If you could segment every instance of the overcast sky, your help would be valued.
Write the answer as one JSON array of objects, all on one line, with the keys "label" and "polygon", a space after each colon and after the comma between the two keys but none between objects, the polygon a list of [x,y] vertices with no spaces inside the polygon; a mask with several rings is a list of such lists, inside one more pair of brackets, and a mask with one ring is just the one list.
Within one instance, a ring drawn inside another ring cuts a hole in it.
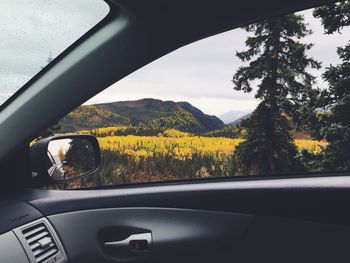
[{"label": "overcast sky", "polygon": [[[164,100],[187,101],[199,108],[206,113],[219,116],[227,111],[250,111],[254,109],[258,102],[254,97],[254,93],[247,94],[233,90],[232,77],[236,69],[242,64],[235,55],[236,50],[241,51],[245,49],[245,40],[248,34],[241,29],[236,29],[193,43],[163,57],[128,76],[93,98],[87,103],[96,103],[120,100],[132,100],[144,98],[156,98]],[[300,13],[305,15],[306,21],[314,33],[301,41],[315,43],[309,54],[326,65],[338,63],[336,48],[343,45],[349,40],[350,30],[344,30],[342,34],[324,35],[320,21],[313,18],[311,9]],[[324,69],[314,71],[315,76],[320,76]],[[324,85],[319,77],[319,86],[326,86]]]},{"label": "overcast sky", "polygon": [[[234,72],[242,64],[235,56],[235,52],[244,50],[247,33],[240,29],[236,29],[231,31],[188,45],[157,60],[116,83],[87,102],[87,104],[147,98],[155,98],[164,100],[187,101],[199,108],[206,113],[218,116],[229,111],[250,111],[254,109],[258,102],[254,97],[254,93],[250,94],[234,91],[231,80]],[[106,5],[95,0],[25,0],[1,0],[0,19],[11,19],[5,23],[0,23],[0,104],[2,96],[7,96],[10,89],[17,89],[21,86],[45,64],[49,54],[54,57],[100,20],[108,11]],[[324,35],[320,21],[312,18],[312,10],[300,12],[305,15],[306,21],[315,33],[301,41],[316,43],[309,54],[323,63],[324,66],[337,63],[336,47],[345,45],[349,39],[350,33],[350,28],[343,30],[343,34]],[[13,18],[11,8],[22,15]],[[319,77],[324,69],[312,72]],[[319,79],[319,86],[325,86],[323,82]],[[39,5],[40,9],[34,6]]]}]

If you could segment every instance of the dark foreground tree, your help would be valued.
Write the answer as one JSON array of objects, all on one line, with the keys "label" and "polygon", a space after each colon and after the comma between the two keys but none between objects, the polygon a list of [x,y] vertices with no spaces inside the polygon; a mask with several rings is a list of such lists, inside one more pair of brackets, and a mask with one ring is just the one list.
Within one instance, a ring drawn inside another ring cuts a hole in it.
[{"label": "dark foreground tree", "polygon": [[326,34],[333,34],[334,32],[338,32],[340,33],[343,28],[350,25],[350,1],[342,1],[344,2],[333,3],[317,8],[316,7],[313,13],[313,14],[315,18],[320,18]]},{"label": "dark foreground tree", "polygon": [[[234,161],[238,171],[242,174],[255,174],[279,172],[282,173],[288,172],[292,170],[300,170],[302,168],[296,157],[297,153],[297,149],[291,141],[292,140],[291,136],[288,132],[288,126],[287,119],[278,112],[274,112],[265,102],[261,102],[257,108],[251,118],[246,121],[245,125],[248,131],[245,137],[246,141],[242,143],[236,148]],[[273,151],[273,155],[271,155],[271,151]]]},{"label": "dark foreground tree", "polygon": [[296,160],[297,150],[289,133],[285,115],[291,116],[294,120],[298,119],[298,110],[309,98],[313,92],[312,88],[315,78],[307,72],[307,68],[320,68],[320,64],[312,58],[308,57],[306,53],[313,45],[302,43],[298,40],[312,33],[306,26],[303,16],[294,14],[269,19],[243,28],[254,35],[245,40],[248,50],[236,53],[240,60],[250,64],[239,68],[233,77],[234,89],[250,93],[254,90],[253,86],[257,84],[256,97],[262,101],[247,122],[247,129],[246,140],[236,148],[234,160],[237,174],[267,174],[294,171],[301,168]]},{"label": "dark foreground tree", "polygon": [[[341,61],[337,66],[330,65],[323,75],[324,80],[329,83],[328,89],[323,91],[320,102],[320,106],[326,109],[326,113],[318,116],[318,125],[319,129],[316,129],[315,135],[320,139],[325,139],[330,143],[322,153],[322,168],[327,171],[332,170],[350,170],[350,42],[344,47],[338,48],[337,52]],[[332,34],[336,32],[340,33],[343,28],[350,25],[350,0],[344,2],[331,4],[315,9],[314,14],[315,18],[321,18],[326,34]]]},{"label": "dark foreground tree", "polygon": [[70,167],[72,169],[78,174],[79,173],[85,173],[91,171],[95,166],[95,157],[94,150],[90,142],[87,140],[82,139],[78,138],[73,138],[69,143],[69,147],[66,152],[65,155],[65,160],[66,164],[65,165]]}]

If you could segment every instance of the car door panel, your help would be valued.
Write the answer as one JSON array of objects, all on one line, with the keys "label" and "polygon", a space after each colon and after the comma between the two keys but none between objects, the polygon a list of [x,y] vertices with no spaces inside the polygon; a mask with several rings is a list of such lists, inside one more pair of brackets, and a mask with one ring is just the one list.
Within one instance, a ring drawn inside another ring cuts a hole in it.
[{"label": "car door panel", "polygon": [[[33,206],[46,216],[55,229],[65,248],[70,262],[235,262],[309,262],[348,262],[350,258],[348,246],[350,239],[349,212],[346,208],[350,193],[349,189],[350,179],[344,175],[332,177],[294,178],[237,181],[233,180],[185,182],[130,186],[111,189],[57,191],[41,190],[29,190],[18,197]],[[103,245],[107,242],[118,242],[126,240],[132,235],[152,233],[152,247],[143,254],[121,251],[119,247],[108,249]]]},{"label": "car door panel", "polygon": [[321,177],[269,178],[238,180],[232,179],[185,181],[174,183],[146,184],[130,186],[121,186],[113,188],[106,188],[91,190],[78,190],[58,191],[33,189],[27,191],[16,197],[38,209],[44,216],[73,211],[107,208],[138,207],[153,207],[190,209],[249,214],[298,219],[319,222],[349,225],[350,221],[350,212],[345,208],[350,197],[350,178],[346,176],[337,176]]},{"label": "car door panel", "polygon": [[[87,210],[54,215],[48,217],[56,229],[65,245],[71,262],[101,262],[116,261],[148,259],[152,262],[156,260],[164,261],[179,257],[183,259],[201,256],[209,256],[214,252],[224,252],[232,249],[252,222],[255,217],[247,215],[193,210],[158,208],[118,208],[113,209]],[[149,232],[152,236],[152,243],[144,254],[140,250],[128,251],[128,247],[106,247],[105,243],[123,240],[132,235]]]},{"label": "car door panel", "polygon": [[350,240],[350,227],[331,224],[317,223],[309,221],[267,217],[257,217],[249,230],[241,241],[240,246],[238,250],[240,255],[237,261],[241,263],[260,262],[344,262],[348,262],[350,258],[350,250],[347,248]]}]

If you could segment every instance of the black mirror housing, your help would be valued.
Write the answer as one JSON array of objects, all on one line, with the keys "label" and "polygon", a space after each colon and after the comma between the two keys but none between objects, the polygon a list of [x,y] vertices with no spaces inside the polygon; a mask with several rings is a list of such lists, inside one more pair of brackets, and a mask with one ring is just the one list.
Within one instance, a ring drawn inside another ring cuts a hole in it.
[{"label": "black mirror housing", "polygon": [[30,149],[30,153],[32,177],[32,186],[37,187],[53,184],[64,183],[91,175],[98,170],[101,161],[99,144],[96,138],[92,135],[87,135],[70,134],[66,135],[54,136],[42,139],[33,144]]}]

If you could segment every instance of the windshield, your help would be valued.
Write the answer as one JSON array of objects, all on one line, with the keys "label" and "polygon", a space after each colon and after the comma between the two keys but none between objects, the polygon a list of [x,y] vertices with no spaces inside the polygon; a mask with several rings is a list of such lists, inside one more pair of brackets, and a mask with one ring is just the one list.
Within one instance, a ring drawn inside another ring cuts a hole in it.
[{"label": "windshield", "polygon": [[103,0],[28,0],[24,1],[20,0],[7,0],[1,1],[0,18],[0,106],[42,69],[56,57],[104,18],[109,11],[109,7]]}]

